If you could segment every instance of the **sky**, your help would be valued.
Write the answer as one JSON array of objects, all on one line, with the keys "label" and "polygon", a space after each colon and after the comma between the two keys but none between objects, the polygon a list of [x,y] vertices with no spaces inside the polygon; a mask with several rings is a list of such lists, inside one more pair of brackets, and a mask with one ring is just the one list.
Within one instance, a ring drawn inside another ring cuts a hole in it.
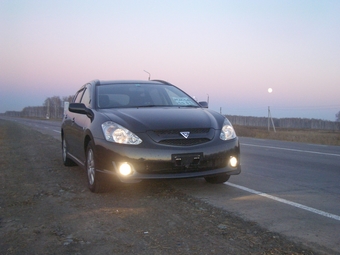
[{"label": "sky", "polygon": [[[149,71],[152,79],[165,80],[181,88],[199,101],[209,101],[209,108],[228,115],[268,117],[268,105],[274,118],[312,118],[334,121],[340,107],[340,0],[240,0],[236,1],[220,0],[195,1],[185,0],[158,1],[136,0],[79,1],[60,0],[56,1],[34,0],[0,0],[0,114],[9,111],[20,111],[27,106],[41,106],[47,97],[73,95],[82,85],[92,80],[140,79],[147,80]],[[273,93],[267,92],[270,87]]]}]

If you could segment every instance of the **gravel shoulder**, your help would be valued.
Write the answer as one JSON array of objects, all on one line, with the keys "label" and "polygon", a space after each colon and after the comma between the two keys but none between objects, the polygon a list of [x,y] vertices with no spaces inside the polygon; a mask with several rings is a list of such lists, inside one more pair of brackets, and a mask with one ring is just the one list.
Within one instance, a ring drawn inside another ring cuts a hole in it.
[{"label": "gravel shoulder", "polygon": [[319,254],[302,245],[289,241],[283,236],[263,229],[253,222],[247,222],[228,212],[211,206],[199,200],[184,194],[168,185],[168,181],[145,181],[137,184],[115,185],[110,192],[102,194],[93,194],[87,188],[85,171],[78,167],[64,167],[62,163],[60,142],[50,136],[45,135],[20,124],[0,119],[0,245],[0,254],[201,254]]}]

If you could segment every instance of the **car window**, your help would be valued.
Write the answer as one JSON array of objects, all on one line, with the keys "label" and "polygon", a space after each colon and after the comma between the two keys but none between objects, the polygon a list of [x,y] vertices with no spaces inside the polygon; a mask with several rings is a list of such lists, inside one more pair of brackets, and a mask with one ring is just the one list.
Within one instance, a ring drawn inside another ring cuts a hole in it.
[{"label": "car window", "polygon": [[168,95],[171,101],[172,105],[181,106],[197,106],[197,104],[192,98],[187,95],[183,93],[179,90],[174,90],[173,87],[168,87],[170,88],[165,88],[166,92]]},{"label": "car window", "polygon": [[79,90],[75,96],[73,100],[74,103],[80,103],[84,90],[84,89],[80,90]]},{"label": "car window", "polygon": [[80,102],[84,104],[86,104],[84,105],[88,108],[90,108],[91,99],[90,90],[90,86],[87,86],[84,93],[83,94],[83,95]]},{"label": "car window", "polygon": [[110,85],[102,85],[97,87],[97,108],[114,108],[131,107],[135,107],[180,106],[186,107],[189,106],[199,107],[199,105],[189,96],[182,91],[175,87],[170,85],[154,84],[114,84]]}]

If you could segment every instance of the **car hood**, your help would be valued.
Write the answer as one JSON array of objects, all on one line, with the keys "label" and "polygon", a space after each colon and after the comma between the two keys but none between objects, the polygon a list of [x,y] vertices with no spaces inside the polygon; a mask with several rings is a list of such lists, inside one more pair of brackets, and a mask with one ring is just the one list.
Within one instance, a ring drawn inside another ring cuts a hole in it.
[{"label": "car hood", "polygon": [[122,109],[105,109],[100,111],[106,115],[108,119],[119,124],[132,131],[137,133],[140,132],[144,132],[152,130],[177,129],[207,128],[212,128],[217,129],[221,128],[224,118],[223,116],[213,111],[203,108],[126,108]]}]

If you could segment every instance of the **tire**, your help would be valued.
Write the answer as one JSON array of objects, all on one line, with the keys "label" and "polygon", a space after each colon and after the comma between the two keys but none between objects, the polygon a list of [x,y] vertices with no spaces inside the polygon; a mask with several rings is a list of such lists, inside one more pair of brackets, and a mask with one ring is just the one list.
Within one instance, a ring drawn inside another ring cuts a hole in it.
[{"label": "tire", "polygon": [[95,160],[94,147],[92,142],[90,141],[87,147],[86,154],[86,165],[85,163],[86,169],[88,184],[88,186],[91,192],[98,193],[104,192],[108,191],[111,187],[110,183],[106,180],[107,176],[107,175],[104,174],[96,171],[96,164]]},{"label": "tire", "polygon": [[74,166],[76,165],[73,160],[69,158],[67,154],[68,154],[67,144],[65,139],[66,138],[62,137],[62,156],[63,164],[66,166]]},{"label": "tire", "polygon": [[209,183],[216,184],[221,184],[229,180],[230,176],[230,175],[225,174],[222,174],[213,176],[205,177],[204,176],[205,180]]}]

